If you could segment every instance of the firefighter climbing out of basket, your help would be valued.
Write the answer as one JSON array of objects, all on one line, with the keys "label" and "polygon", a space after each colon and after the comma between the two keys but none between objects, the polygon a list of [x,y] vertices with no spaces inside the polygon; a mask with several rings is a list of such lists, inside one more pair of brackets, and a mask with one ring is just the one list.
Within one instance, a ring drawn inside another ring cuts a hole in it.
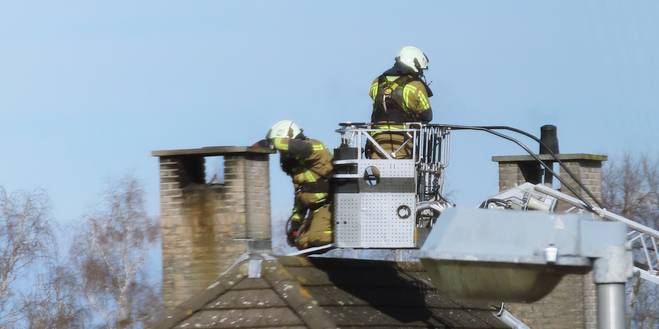
[{"label": "firefighter climbing out of basket", "polygon": [[269,146],[280,152],[280,164],[283,171],[292,178],[295,191],[294,206],[286,228],[288,243],[295,246],[299,249],[325,245],[332,242],[332,223],[330,197],[330,180],[333,169],[332,162],[332,157],[324,144],[317,140],[306,137],[298,126],[290,120],[283,120],[274,124],[267,134],[266,139]]},{"label": "firefighter climbing out of basket", "polygon": [[[394,158],[399,159],[411,158],[413,153],[412,141],[409,135],[401,131],[405,127],[403,123],[414,122],[426,123],[432,121],[432,111],[429,99],[433,94],[424,78],[424,71],[428,69],[428,58],[420,49],[412,46],[407,46],[402,48],[396,58],[393,67],[383,73],[372,82],[369,95],[373,101],[373,108],[371,119],[375,131],[372,136],[384,150]],[[369,143],[367,151],[371,158],[376,159],[386,158],[375,146]]]}]

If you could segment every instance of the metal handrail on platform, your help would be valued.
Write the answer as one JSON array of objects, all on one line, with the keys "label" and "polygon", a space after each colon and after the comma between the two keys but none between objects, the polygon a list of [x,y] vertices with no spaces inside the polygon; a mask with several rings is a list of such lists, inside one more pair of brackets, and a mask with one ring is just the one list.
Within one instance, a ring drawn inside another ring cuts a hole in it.
[{"label": "metal handrail on platform", "polygon": [[[367,147],[373,148],[384,158],[379,160],[395,161],[414,159],[417,172],[416,182],[419,201],[429,201],[443,198],[441,194],[443,189],[444,171],[448,165],[450,152],[450,130],[447,126],[430,124],[416,123],[387,124],[355,123],[346,122],[340,124],[341,128],[336,131],[341,134],[341,144],[351,147],[356,149],[357,158],[348,160],[335,160],[334,165],[357,164],[361,161],[368,160]],[[399,147],[391,152],[387,152],[374,137],[383,132],[403,135],[407,137]],[[412,157],[408,159],[397,159],[395,155],[410,144],[412,145]],[[339,179],[361,178],[360,172],[355,174],[336,174],[332,177]]]}]

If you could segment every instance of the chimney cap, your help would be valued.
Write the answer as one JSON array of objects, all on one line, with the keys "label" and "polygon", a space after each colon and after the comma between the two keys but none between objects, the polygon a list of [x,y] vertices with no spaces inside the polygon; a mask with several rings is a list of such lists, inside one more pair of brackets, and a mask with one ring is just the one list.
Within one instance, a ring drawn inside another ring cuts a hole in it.
[{"label": "chimney cap", "polygon": [[151,155],[155,157],[165,157],[188,156],[214,156],[231,155],[246,154],[266,155],[274,153],[273,151],[267,148],[253,148],[246,146],[210,146],[206,147],[187,149],[161,150],[152,151]]},{"label": "chimney cap", "polygon": [[[562,161],[607,161],[609,156],[601,154],[575,153],[572,154],[557,154],[558,158]],[[505,163],[516,162],[535,162],[536,160],[529,155],[503,155],[501,156],[493,156],[492,159],[493,162]],[[548,154],[539,154],[537,157],[544,161],[551,161],[555,159]]]}]

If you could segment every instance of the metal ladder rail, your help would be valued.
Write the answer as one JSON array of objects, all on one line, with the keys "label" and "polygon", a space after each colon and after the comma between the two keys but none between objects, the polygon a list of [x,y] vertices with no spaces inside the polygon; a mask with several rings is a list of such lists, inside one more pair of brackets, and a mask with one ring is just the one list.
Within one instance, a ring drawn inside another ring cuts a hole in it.
[{"label": "metal ladder rail", "polygon": [[[641,278],[659,285],[659,251],[658,247],[659,237],[659,231],[641,224],[637,222],[598,207],[593,207],[593,210],[601,217],[613,221],[618,221],[624,223],[629,227],[630,231],[628,235],[630,244],[637,247],[642,251],[642,255],[646,262],[647,268],[641,268],[634,265],[634,271],[638,273]],[[542,184],[538,184],[534,186],[534,190],[551,196],[559,200],[565,201],[575,207],[586,210],[587,206],[581,201],[571,196],[553,189]]]}]

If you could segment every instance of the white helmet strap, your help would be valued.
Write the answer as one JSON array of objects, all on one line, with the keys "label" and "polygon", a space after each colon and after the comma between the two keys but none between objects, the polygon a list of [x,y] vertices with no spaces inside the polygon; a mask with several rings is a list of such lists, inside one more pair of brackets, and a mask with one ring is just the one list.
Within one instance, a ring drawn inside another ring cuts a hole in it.
[{"label": "white helmet strap", "polygon": [[293,125],[292,122],[288,129],[288,133],[287,134],[289,138],[293,138],[296,136],[293,136],[294,132],[293,127]]},{"label": "white helmet strap", "polygon": [[418,75],[423,76],[423,69],[417,58],[414,58],[414,64],[417,70]]}]

